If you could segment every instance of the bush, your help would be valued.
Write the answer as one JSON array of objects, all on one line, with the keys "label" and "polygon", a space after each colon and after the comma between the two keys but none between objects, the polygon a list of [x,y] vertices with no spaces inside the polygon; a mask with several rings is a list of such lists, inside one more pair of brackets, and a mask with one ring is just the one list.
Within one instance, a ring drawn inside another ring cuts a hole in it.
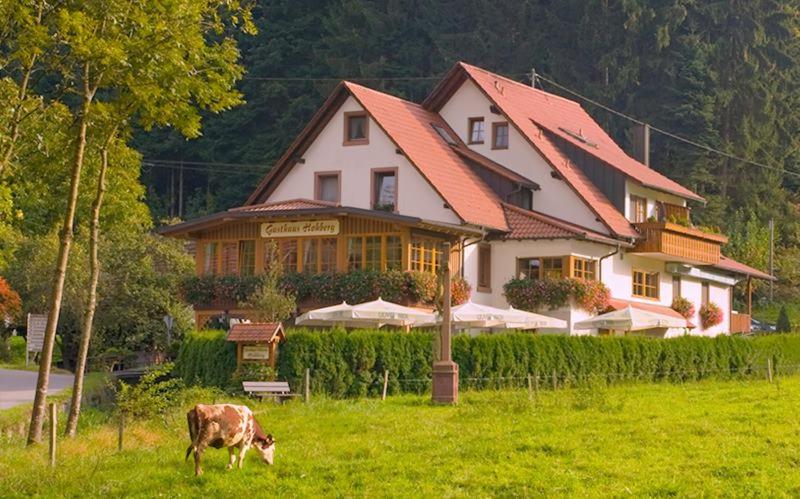
[{"label": "bush", "polygon": [[[522,333],[506,333],[480,336],[457,335],[453,342],[453,358],[459,365],[460,383],[463,388],[482,388],[504,386],[524,386],[528,375],[536,376],[548,387],[555,371],[558,385],[589,386],[596,383],[613,384],[634,381],[684,381],[711,378],[763,377],[767,358],[771,358],[777,371],[782,366],[800,364],[800,336],[786,335],[752,338],[722,336],[715,338],[687,337],[665,340],[637,337],[599,338],[595,337],[539,336]],[[423,392],[430,389],[433,336],[430,332],[403,333],[382,331],[316,332],[305,330],[290,330],[278,356],[278,379],[287,380],[295,391],[301,390],[305,368],[311,369],[312,390],[336,397],[354,397],[380,394],[384,369],[390,370],[389,392]]]},{"label": "bush", "polygon": [[20,364],[24,362],[25,356],[26,342],[24,337],[20,336],[10,336],[4,340],[0,339],[0,361],[6,362],[12,364]]},{"label": "bush", "polygon": [[787,309],[785,304],[781,306],[776,324],[776,332],[792,332],[792,325],[788,313]]},{"label": "bush", "polygon": [[174,368],[173,364],[162,364],[150,368],[141,378],[137,384],[133,385],[121,382],[116,387],[117,410],[126,417],[141,418],[146,418],[162,414],[169,408],[176,405],[179,399],[178,395],[183,386],[182,379],[169,377]]},{"label": "bush", "polygon": [[247,381],[271,381],[275,380],[276,373],[269,365],[251,362],[243,362],[234,372],[231,377],[229,389],[235,392],[243,391],[242,382]]},{"label": "bush", "polygon": [[601,313],[609,307],[610,291],[602,282],[598,281],[573,278],[534,280],[522,278],[513,278],[504,285],[504,294],[509,304],[516,308],[533,312],[545,309],[555,309],[567,306],[571,298],[583,309],[592,313]]},{"label": "bush", "polygon": [[175,366],[175,374],[180,377],[189,385],[213,386],[224,389],[229,388],[231,378],[236,366],[236,347],[234,343],[226,341],[226,333],[218,330],[210,330],[191,333],[186,335],[179,351]]}]

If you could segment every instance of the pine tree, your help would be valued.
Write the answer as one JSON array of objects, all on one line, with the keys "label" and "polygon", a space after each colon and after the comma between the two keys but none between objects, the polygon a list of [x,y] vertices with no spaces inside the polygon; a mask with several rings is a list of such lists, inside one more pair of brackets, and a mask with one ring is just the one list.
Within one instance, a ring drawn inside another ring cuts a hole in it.
[{"label": "pine tree", "polygon": [[792,331],[792,325],[788,313],[785,303],[780,309],[776,325],[776,332],[785,333]]}]

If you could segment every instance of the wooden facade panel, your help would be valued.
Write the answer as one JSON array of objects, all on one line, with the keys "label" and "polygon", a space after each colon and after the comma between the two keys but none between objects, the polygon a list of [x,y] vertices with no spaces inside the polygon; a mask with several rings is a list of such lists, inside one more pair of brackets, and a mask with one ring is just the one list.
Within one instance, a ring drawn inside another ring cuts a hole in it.
[{"label": "wooden facade panel", "polygon": [[682,231],[674,230],[671,226],[657,223],[637,224],[643,237],[637,242],[633,252],[646,253],[661,253],[683,259],[710,264],[718,263],[721,256],[721,243],[716,235],[708,235],[708,237],[702,237],[687,230]]}]

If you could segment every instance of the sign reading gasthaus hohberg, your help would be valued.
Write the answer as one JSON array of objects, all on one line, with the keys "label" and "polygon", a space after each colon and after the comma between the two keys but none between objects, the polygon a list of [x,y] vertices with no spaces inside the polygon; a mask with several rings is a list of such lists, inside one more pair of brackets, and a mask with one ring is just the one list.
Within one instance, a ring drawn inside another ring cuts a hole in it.
[{"label": "sign reading gasthaus hohberg", "polygon": [[284,237],[318,236],[335,235],[339,234],[339,221],[334,218],[329,220],[317,220],[294,222],[269,222],[261,224],[261,237],[267,238]]}]

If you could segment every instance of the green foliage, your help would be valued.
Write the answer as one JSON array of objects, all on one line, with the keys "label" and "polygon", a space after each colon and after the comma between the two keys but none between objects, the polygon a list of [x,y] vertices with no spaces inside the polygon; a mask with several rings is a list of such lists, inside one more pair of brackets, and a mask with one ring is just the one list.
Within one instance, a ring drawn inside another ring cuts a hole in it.
[{"label": "green foliage", "polygon": [[266,364],[255,362],[244,362],[232,373],[229,390],[236,392],[242,392],[243,387],[241,382],[248,381],[272,381],[276,379],[276,371]]},{"label": "green foliage", "polygon": [[125,416],[142,419],[164,414],[168,409],[176,404],[180,390],[183,386],[182,379],[170,377],[174,367],[171,363],[153,366],[141,377],[138,383],[132,385],[120,381],[116,387],[116,397],[117,411]]},{"label": "green foliage", "polygon": [[[711,378],[742,378],[763,376],[766,359],[772,357],[776,369],[800,363],[800,336],[784,335],[751,339],[722,336],[714,338],[690,337],[662,340],[638,337],[607,338],[589,337],[541,336],[518,333],[479,336],[457,335],[453,342],[453,359],[459,366],[460,383],[463,388],[485,388],[524,385],[528,375],[538,377],[543,386],[552,386],[554,372],[557,385],[585,386],[592,383],[613,384],[634,381],[667,381],[678,382]],[[336,397],[354,397],[379,394],[383,372],[387,368],[391,372],[389,388],[391,392],[416,392],[429,389],[433,334],[420,332],[404,333],[379,331],[321,332],[290,330],[278,356],[278,378],[289,381],[294,390],[300,390],[306,367],[311,370],[312,390]]]},{"label": "green foliage", "polygon": [[236,347],[234,343],[226,341],[226,332],[216,330],[208,330],[187,334],[184,339],[175,363],[175,374],[181,378],[189,385],[195,385],[212,386],[224,389],[229,387],[231,378],[236,368]]},{"label": "green foliage", "polygon": [[537,311],[545,309],[554,309],[567,306],[572,298],[583,309],[593,313],[600,313],[609,308],[610,290],[600,281],[572,278],[535,280],[523,278],[513,278],[504,285],[504,294],[509,303],[516,308],[531,311]]},{"label": "green foliage", "polygon": [[0,361],[9,364],[23,364],[25,357],[26,342],[24,337],[20,336],[10,336],[10,337],[0,339]]},{"label": "green foliage", "polygon": [[780,309],[776,325],[776,331],[780,333],[792,332],[792,324],[789,317],[786,305],[782,305]]}]

